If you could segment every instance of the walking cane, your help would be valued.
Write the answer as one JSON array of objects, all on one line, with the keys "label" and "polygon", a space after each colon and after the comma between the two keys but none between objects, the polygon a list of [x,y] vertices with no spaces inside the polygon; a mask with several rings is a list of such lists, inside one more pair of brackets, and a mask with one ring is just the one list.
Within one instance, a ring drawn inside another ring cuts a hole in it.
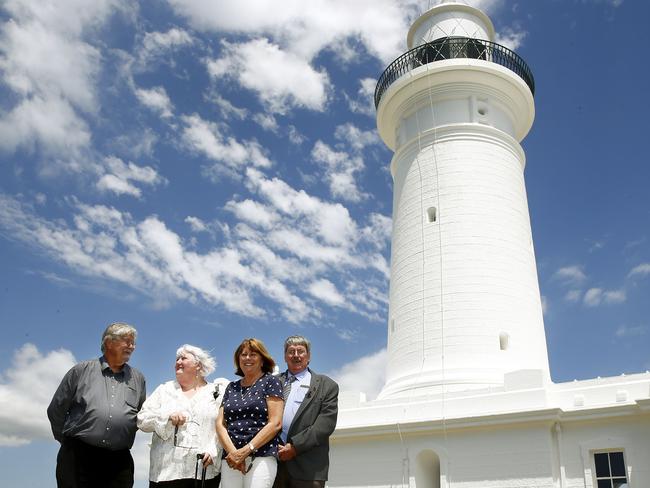
[{"label": "walking cane", "polygon": [[207,467],[202,464],[204,454],[199,452],[196,456],[195,474],[194,479],[194,487],[197,488],[198,486],[198,477],[199,463],[202,467],[201,484],[201,488],[203,488],[205,483],[206,473]]}]

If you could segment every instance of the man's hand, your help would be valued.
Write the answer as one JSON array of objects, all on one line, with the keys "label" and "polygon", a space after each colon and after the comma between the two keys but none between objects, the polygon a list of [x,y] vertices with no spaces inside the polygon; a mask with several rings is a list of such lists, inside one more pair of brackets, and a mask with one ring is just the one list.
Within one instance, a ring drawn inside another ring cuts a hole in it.
[{"label": "man's hand", "polygon": [[278,452],[278,456],[281,461],[288,461],[296,457],[298,453],[297,452],[291,443],[287,443],[287,444],[279,446]]}]

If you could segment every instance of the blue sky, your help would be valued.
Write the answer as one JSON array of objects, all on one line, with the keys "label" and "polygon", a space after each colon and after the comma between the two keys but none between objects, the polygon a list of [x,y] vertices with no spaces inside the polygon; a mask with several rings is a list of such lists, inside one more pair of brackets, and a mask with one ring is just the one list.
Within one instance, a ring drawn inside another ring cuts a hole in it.
[{"label": "blue sky", "polygon": [[[243,337],[257,336],[279,360],[284,336],[302,332],[314,341],[313,367],[356,389],[362,382],[371,395],[382,383],[386,327],[392,185],[388,168],[391,155],[377,136],[371,98],[377,76],[404,50],[409,23],[431,3],[426,1],[394,0],[248,2],[184,0],[130,2],[117,0],[5,1],[0,12],[0,322],[3,332],[0,361],[0,467],[4,479],[35,487],[52,486],[56,447],[43,412],[63,373],[76,361],[97,356],[101,331],[111,320],[129,321],[139,329],[138,347],[131,363],[145,372],[150,390],[172,376],[175,349],[184,342],[211,349],[219,362],[216,375],[232,377],[231,354]],[[529,63],[536,80],[536,120],[523,145],[527,155],[526,179],[553,380],[560,382],[650,369],[650,234],[650,169],[647,155],[650,71],[644,57],[650,40],[648,3],[629,0],[472,1],[491,15],[501,43],[515,49]],[[135,458],[147,457],[141,440]]]}]

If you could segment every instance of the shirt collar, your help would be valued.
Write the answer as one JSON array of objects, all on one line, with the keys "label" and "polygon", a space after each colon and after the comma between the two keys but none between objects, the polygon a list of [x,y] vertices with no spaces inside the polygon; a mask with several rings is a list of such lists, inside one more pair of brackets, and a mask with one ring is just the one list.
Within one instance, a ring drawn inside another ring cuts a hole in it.
[{"label": "shirt collar", "polygon": [[309,369],[305,368],[304,370],[296,374],[295,375],[288,370],[287,371],[286,376],[287,374],[287,378],[289,378],[293,375],[297,380],[302,381],[305,376],[309,373]]},{"label": "shirt collar", "polygon": [[[103,354],[99,359],[101,370],[101,371],[105,371],[107,369],[112,372],[105,356]],[[126,374],[130,367],[129,367],[128,363],[125,363],[122,368],[122,370],[113,374]]]}]

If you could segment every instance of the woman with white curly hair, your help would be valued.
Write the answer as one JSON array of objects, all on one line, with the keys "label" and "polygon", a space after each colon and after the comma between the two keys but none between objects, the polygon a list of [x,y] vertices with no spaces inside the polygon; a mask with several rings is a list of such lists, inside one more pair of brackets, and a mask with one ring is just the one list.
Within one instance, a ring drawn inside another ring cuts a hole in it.
[{"label": "woman with white curly hair", "polygon": [[186,344],[178,348],[176,354],[175,369],[176,379],[158,386],[144,404],[138,415],[138,427],[145,432],[153,432],[150,456],[150,487],[166,487],[181,488],[194,486],[195,468],[198,454],[203,454],[203,466],[206,470],[205,487],[218,488],[221,452],[215,432],[215,422],[220,405],[223,393],[229,381],[223,378],[219,378],[209,383],[205,378],[214,371],[216,364],[214,358],[206,351],[198,347]]}]

